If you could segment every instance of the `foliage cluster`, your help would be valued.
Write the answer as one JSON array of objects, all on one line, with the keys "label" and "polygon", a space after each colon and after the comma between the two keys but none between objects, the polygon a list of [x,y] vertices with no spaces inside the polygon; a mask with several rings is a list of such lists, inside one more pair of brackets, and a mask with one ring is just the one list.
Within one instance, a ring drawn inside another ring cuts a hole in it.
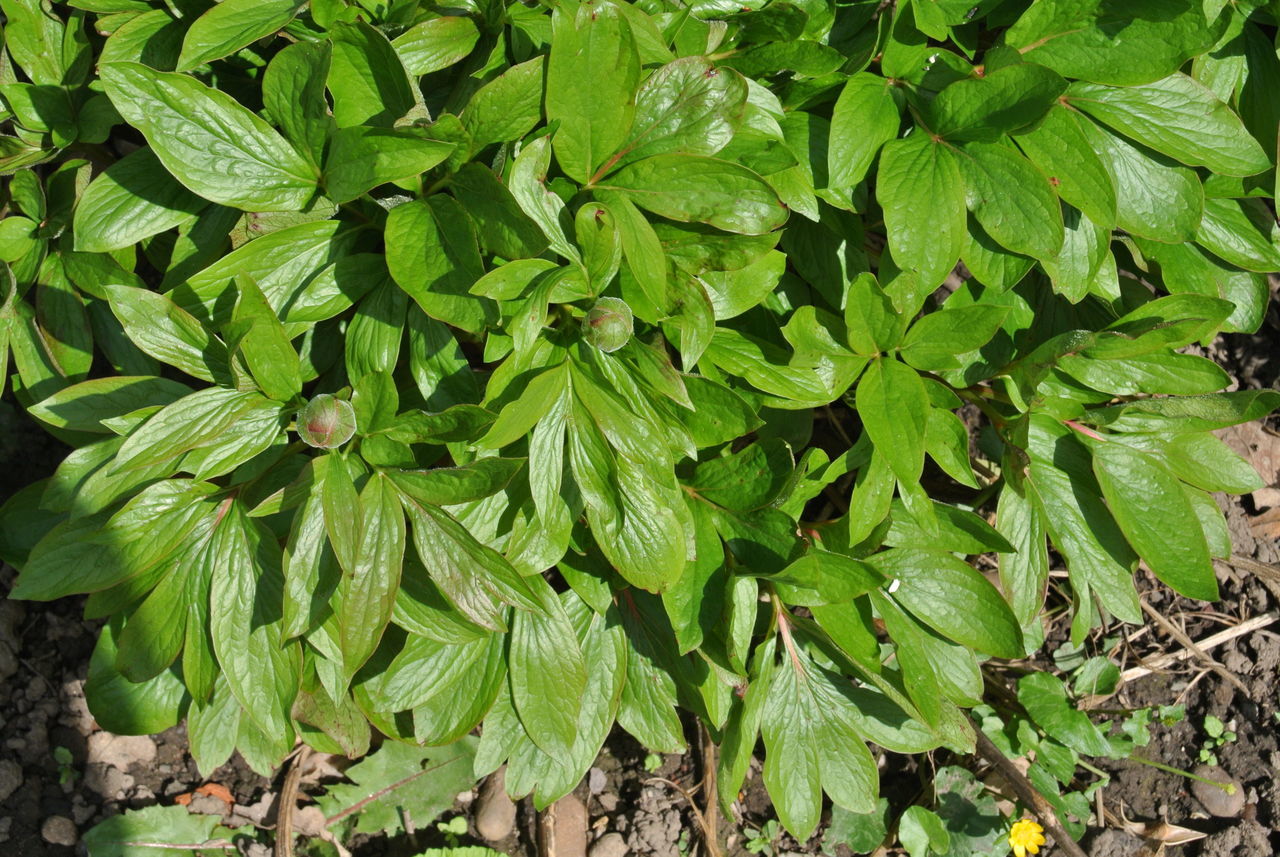
[{"label": "foliage cluster", "polygon": [[[818,825],[824,797],[857,814],[877,810],[878,771],[869,743],[900,753],[972,749],[985,658],[1017,658],[1039,647],[1053,545],[1068,574],[1052,583],[1078,642],[1105,617],[1142,622],[1133,576],[1140,562],[1185,596],[1216,598],[1212,560],[1231,548],[1213,493],[1252,491],[1258,476],[1211,433],[1280,405],[1276,391],[1224,391],[1231,379],[1185,346],[1260,326],[1279,259],[1272,205],[1280,81],[1273,4],[1252,0],[667,0],[559,2],[376,0],[0,0],[6,20],[0,78],[5,217],[0,223],[0,372],[25,410],[73,449],[54,474],[4,505],[0,554],[22,570],[13,597],[42,600],[88,592],[87,616],[106,618],[86,691],[100,723],[117,732],[156,732],[186,717],[193,753],[207,770],[239,750],[256,769],[271,770],[301,739],[324,751],[365,754],[375,732],[415,744],[448,745],[480,726],[476,774],[507,764],[507,788],[545,805],[577,784],[615,722],[654,751],[679,751],[692,716],[720,743],[720,798],[733,801],[761,737],[765,779],[784,827],[803,838]],[[998,554],[996,583],[966,558]],[[1034,682],[1038,702],[1057,707],[1066,693]]]}]

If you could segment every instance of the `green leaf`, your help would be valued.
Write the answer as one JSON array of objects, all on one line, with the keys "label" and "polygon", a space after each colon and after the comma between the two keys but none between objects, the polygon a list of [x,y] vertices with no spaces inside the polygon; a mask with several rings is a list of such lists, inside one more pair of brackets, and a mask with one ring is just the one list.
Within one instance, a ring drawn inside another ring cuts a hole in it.
[{"label": "green leaf", "polygon": [[386,476],[378,474],[369,479],[359,496],[359,548],[352,565],[343,567],[344,573],[336,591],[334,609],[337,616],[338,634],[346,676],[351,677],[375,651],[392,614],[401,574],[406,541],[405,520],[396,488]]},{"label": "green leaf", "polygon": [[837,806],[833,806],[829,824],[822,834],[822,845],[824,852],[829,853],[838,845],[843,845],[855,854],[869,854],[884,842],[889,830],[889,804],[887,799],[882,798],[878,801],[876,809],[869,813],[854,813]]},{"label": "green leaf", "polygon": [[281,322],[256,284],[248,278],[241,277],[237,279],[238,298],[233,314],[233,324],[242,325],[246,328],[240,341],[240,348],[256,381],[267,396],[280,401],[289,401],[302,392],[302,382],[300,361]]},{"label": "green leaf", "polygon": [[246,517],[240,505],[234,502],[218,524],[208,547],[208,562],[215,563],[211,582],[209,624],[214,651],[233,694],[255,724],[269,736],[278,736],[292,746],[294,733],[290,714],[298,684],[302,656],[296,644],[281,645],[281,599],[283,580],[280,555],[274,535],[263,531],[258,521]]},{"label": "green leaf", "polygon": [[181,721],[190,699],[181,680],[173,671],[166,671],[147,681],[139,683],[130,681],[115,669],[117,626],[108,623],[101,632],[90,660],[85,692],[90,712],[101,726],[117,734],[154,734],[169,728]]},{"label": "green leaf", "polygon": [[192,392],[190,388],[180,383],[165,378],[145,376],[118,376],[85,381],[65,388],[28,408],[28,413],[54,426],[77,431],[109,434],[111,430],[102,424],[102,420],[122,416],[146,407],[166,405]]},{"label": "green leaf", "polygon": [[[548,247],[548,240],[535,221],[522,211],[510,190],[486,167],[473,162],[466,164],[453,175],[451,188],[454,195],[476,224],[478,236],[483,246],[490,252],[505,259],[518,260],[540,256]],[[495,295],[500,300],[508,298]]]},{"label": "green leaf", "polygon": [[[220,826],[218,816],[190,813],[185,806],[155,806],[132,810],[106,819],[84,833],[83,841],[92,857],[141,857],[156,849],[154,845],[141,846],[136,843],[168,844],[175,847],[218,840],[230,841],[233,832]],[[197,851],[211,854],[220,849],[209,848]]]},{"label": "green leaf", "polygon": [[890,250],[896,263],[904,269],[917,273],[924,287],[936,286],[946,278],[958,260],[965,241],[966,225],[966,193],[957,155],[945,143],[933,141],[928,134],[918,130],[907,137],[886,143],[880,158],[876,192],[877,199],[883,209]]},{"label": "green leaf", "polygon": [[1110,756],[1110,745],[1099,729],[1090,720],[1085,712],[1077,710],[1068,697],[1065,686],[1061,680],[1046,672],[1034,672],[1019,679],[1017,693],[1019,702],[1027,711],[1033,721],[1051,737],[1082,754],[1089,756]]},{"label": "green leaf", "polygon": [[494,310],[487,301],[470,293],[471,286],[483,273],[477,239],[466,213],[449,197],[436,196],[398,206],[388,215],[386,229],[387,265],[397,284],[431,317],[463,329],[475,332],[482,330]]},{"label": "green leaf", "polygon": [[1096,593],[1108,610],[1123,621],[1138,623],[1143,621],[1132,579],[1136,557],[1102,498],[1087,450],[1071,431],[1045,415],[1033,414],[1029,423],[1027,451],[1031,458],[1026,480],[1027,492],[1055,547],[1064,557],[1074,586]]},{"label": "green leaf", "polygon": [[224,0],[192,21],[184,39],[176,71],[189,71],[203,64],[229,55],[284,28],[305,4],[303,0]]},{"label": "green leaf", "polygon": [[1032,124],[1046,113],[1068,84],[1060,75],[1046,67],[1032,63],[1014,63],[997,69],[979,77],[956,81],[942,90],[930,106],[932,132],[953,141],[971,141],[998,142],[1004,133],[1013,132]]},{"label": "green leaf", "polygon": [[934,312],[926,315],[913,324],[902,341],[901,354],[904,361],[920,370],[936,370],[958,368],[961,364],[957,356],[976,350],[987,344],[1000,329],[1007,314],[1006,308],[992,305],[974,305]]},{"label": "green leaf", "polygon": [[779,228],[787,219],[788,211],[771,187],[759,175],[735,163],[698,155],[678,154],[662,154],[629,164],[609,176],[599,187],[617,192],[645,210],[677,221],[705,223],[726,231],[746,235],[761,235]]},{"label": "green leaf", "polygon": [[789,651],[770,684],[763,711],[761,729],[766,748],[764,780],[784,827],[801,841],[807,839],[819,822],[822,805],[821,796],[824,789],[836,804],[854,812],[868,812],[875,808],[878,792],[878,778],[872,758],[857,728],[857,706],[842,690],[849,682],[825,671],[795,650]]},{"label": "green leaf", "polygon": [[1208,433],[1189,432],[1173,435],[1170,439],[1157,435],[1151,436],[1152,443],[1150,447],[1134,442],[1145,439],[1137,435],[1124,436],[1125,442],[1160,454],[1163,461],[1178,478],[1204,490],[1214,492],[1221,491],[1234,494],[1246,494],[1264,487],[1264,482],[1250,463],[1241,457],[1216,436]]},{"label": "green leaf", "polygon": [[0,221],[0,261],[14,263],[26,257],[31,257],[40,245],[36,236],[37,224],[29,218],[18,216],[9,216]]},{"label": "green leaf", "polygon": [[1109,257],[1110,231],[1096,224],[1082,211],[1064,204],[1062,210],[1065,231],[1063,244],[1056,259],[1042,259],[1041,264],[1053,283],[1054,291],[1074,303],[1078,303],[1089,293],[1090,285]]},{"label": "green leaf", "polygon": [[707,291],[718,320],[728,319],[740,315],[765,300],[776,288],[785,271],[786,255],[777,251],[771,251],[747,267],[731,272],[705,272],[700,279]]},{"label": "green leaf", "polygon": [[[129,436],[116,456],[115,471],[136,470],[164,462],[170,462],[185,453],[200,452],[230,454],[244,460],[269,445],[281,432],[285,407],[254,392],[243,392],[213,387],[200,390],[165,406]],[[219,471],[216,455],[214,460],[201,463],[198,457],[184,462],[184,468],[202,476],[219,475],[205,470],[224,472],[234,467],[238,461]],[[248,435],[241,432],[242,427],[251,430]]]},{"label": "green leaf", "polygon": [[951,838],[943,821],[937,814],[918,805],[908,807],[900,818],[898,832],[899,839],[910,857],[923,857],[931,853],[942,855],[948,853],[951,842]]},{"label": "green leaf", "polygon": [[558,599],[547,596],[544,600],[545,613],[537,614],[521,612],[513,616],[508,655],[510,668],[508,673],[513,703],[521,722],[529,736],[543,751],[554,757],[569,753],[577,734],[579,710],[587,683],[586,665],[573,628]]},{"label": "green leaf", "polygon": [[967,647],[1000,657],[1020,658],[1024,651],[1021,630],[1008,605],[994,586],[968,564],[948,553],[899,548],[873,555],[869,560],[885,577],[899,581],[891,596],[911,613],[940,634]]},{"label": "green leaf", "polygon": [[190,220],[207,203],[179,183],[162,165],[151,147],[143,147],[127,155],[110,166],[86,188],[75,209],[73,229],[77,251],[100,253],[124,248]]},{"label": "green leaf", "polygon": [[1201,220],[1204,195],[1199,179],[1194,171],[1144,147],[1128,142],[1087,120],[1080,120],[1079,126],[1107,168],[1113,180],[1117,195],[1116,225],[1134,234],[1167,243],[1179,243],[1193,240]]},{"label": "green leaf", "polygon": [[143,352],[194,377],[207,381],[225,379],[230,371],[230,358],[225,345],[211,334],[191,315],[179,307],[168,297],[143,289],[126,286],[110,286],[107,291],[111,309],[129,338]]},{"label": "green leaf", "polygon": [[904,482],[916,482],[922,473],[929,403],[924,385],[916,371],[891,358],[880,358],[869,364],[857,387],[856,406],[875,448],[882,453],[898,479]]},{"label": "green leaf", "polygon": [[[170,271],[171,276],[178,274],[178,285],[168,293],[180,306],[212,326],[226,325],[234,299],[231,286],[236,276],[247,276],[254,280],[272,305],[286,321],[291,321],[289,308],[305,291],[303,287],[309,281],[331,279],[333,290],[338,291],[339,269],[324,271],[334,261],[350,254],[358,232],[336,220],[319,220],[286,227],[254,239],[219,258],[215,251],[209,261],[198,263],[208,266],[196,271],[184,270]],[[361,292],[358,284],[343,282],[343,286],[358,297]],[[205,240],[221,242],[223,234]],[[355,268],[363,276],[367,269]],[[345,267],[339,273],[348,274],[350,270]],[[300,312],[300,318],[307,318],[306,312]]]},{"label": "green leaf", "polygon": [[263,76],[262,93],[264,107],[289,140],[317,166],[323,162],[325,149],[334,126],[325,90],[331,62],[331,48],[328,42],[300,42],[285,47],[272,58]]},{"label": "green leaf", "polygon": [[679,514],[679,492],[669,476],[660,482],[651,475],[655,469],[669,470],[652,456],[659,451],[650,446],[645,454],[644,434],[627,435],[622,433],[633,418],[599,387],[587,391],[579,388],[575,375],[574,394],[576,400],[571,408],[568,441],[570,465],[586,506],[587,520],[602,551],[625,579],[637,586],[657,593],[669,587],[684,571],[686,551],[684,527]]},{"label": "green leaf", "polygon": [[900,343],[904,320],[871,273],[861,273],[849,285],[845,300],[844,315],[849,345],[855,353],[868,356],[892,349]]},{"label": "green leaf", "polygon": [[408,73],[415,76],[425,75],[448,67],[460,61],[470,54],[479,38],[479,31],[471,18],[462,16],[445,16],[423,21],[410,28],[392,41],[392,45]]},{"label": "green leaf", "polygon": [[593,182],[598,169],[625,141],[632,124],[634,97],[640,74],[640,59],[631,27],[614,4],[556,8],[552,16],[552,46],[547,68],[545,104],[548,123],[560,123],[552,139],[557,161],[566,175],[583,185]]},{"label": "green leaf", "polygon": [[884,536],[884,544],[896,547],[918,547],[967,555],[1006,550],[1010,547],[1007,541],[980,516],[964,509],[924,498],[914,501],[907,494],[902,498],[896,499],[891,503],[892,519],[888,532]]},{"label": "green leaf", "polygon": [[999,553],[999,571],[1002,588],[1020,625],[1025,628],[1038,614],[1044,603],[1049,572],[1049,559],[1046,548],[1045,520],[1037,513],[1030,491],[1022,480],[1008,480],[1001,492],[997,508],[996,527],[1008,540],[1014,551]]},{"label": "green leaf", "polygon": [[162,165],[192,192],[215,202],[256,211],[295,211],[303,208],[316,192],[316,175],[313,167],[268,125],[226,93],[212,89],[184,74],[158,72],[136,62],[105,65],[100,72],[106,92],[121,115],[144,134]]},{"label": "green leaf", "polygon": [[1119,396],[1130,396],[1146,394],[1196,395],[1215,392],[1229,385],[1231,380],[1224,370],[1212,361],[1195,355],[1172,353],[1162,351],[1124,359],[1095,360],[1085,356],[1067,355],[1057,363],[1060,369],[1093,389]]},{"label": "green leaf", "polygon": [[1082,418],[1090,424],[1121,432],[1152,431],[1192,432],[1219,429],[1262,418],[1280,406],[1280,392],[1269,390],[1250,390],[1193,397],[1153,398],[1101,408],[1092,409]]},{"label": "green leaf", "polygon": [[381,32],[363,21],[352,23],[338,21],[329,28],[332,44],[332,60],[327,81],[328,88],[333,97],[333,114],[339,128],[361,125],[389,127],[408,112],[416,103],[413,87],[401,61],[391,44]]},{"label": "green leaf", "polygon": [[786,567],[782,572],[769,578],[785,602],[793,605],[809,607],[846,603],[884,583],[884,577],[870,564],[835,553],[814,549]]},{"label": "green leaf", "polygon": [[832,110],[830,134],[827,153],[829,186],[833,188],[851,188],[863,180],[883,145],[896,137],[900,123],[899,107],[892,86],[884,78],[864,72],[852,76],[845,84]]},{"label": "green leaf", "polygon": [[969,432],[961,419],[950,411],[932,406],[929,410],[926,431],[926,452],[947,474],[960,483],[976,489],[978,485],[969,456]]},{"label": "green leaf", "polygon": [[386,741],[379,749],[343,772],[351,782],[329,785],[317,799],[318,804],[328,817],[350,814],[359,808],[355,829],[364,834],[399,833],[408,825],[421,830],[450,808],[457,793],[473,786],[472,761],[475,755],[475,738],[468,738],[442,747],[417,747],[397,741]]},{"label": "green leaf", "polygon": [[1056,257],[1063,243],[1063,226],[1059,202],[1047,178],[1031,163],[1010,147],[994,143],[972,142],[963,146],[955,157],[965,182],[966,204],[987,234],[1009,250],[1040,259]]},{"label": "green leaf", "polygon": [[1139,143],[1190,166],[1202,166],[1222,175],[1246,176],[1265,171],[1271,166],[1271,159],[1248,132],[1238,116],[1206,87],[1185,74],[1175,73],[1160,80],[1144,85],[1118,87],[1076,82],[1067,93],[1068,103]]},{"label": "green leaf", "polygon": [[640,608],[650,603],[642,596],[631,600],[620,613],[627,640],[626,676],[617,717],[618,724],[648,748],[660,752],[682,752],[685,747],[681,720],[676,710],[677,689],[669,655],[674,646],[668,636],[675,637],[668,627],[648,623]]},{"label": "green leaf", "polygon": [[[531,741],[520,741],[510,754],[506,777],[507,786],[516,792],[523,791],[535,780],[534,806],[546,806],[573,789],[581,780],[595,760],[618,712],[626,674],[625,663],[628,651],[625,633],[615,614],[608,617],[594,613],[577,597],[562,595],[561,599],[577,634],[577,639],[582,650],[588,678],[581,699],[576,738],[569,754],[549,756]],[[484,727],[489,731],[490,717]]]},{"label": "green leaf", "polygon": [[1157,263],[1165,287],[1172,295],[1201,295],[1226,300],[1233,305],[1230,314],[1220,328],[1228,332],[1256,332],[1262,323],[1268,301],[1269,288],[1266,277],[1237,268],[1220,261],[1191,244],[1162,244],[1134,236],[1132,240],[1147,261]]},{"label": "green leaf", "polygon": [[63,46],[66,39],[65,27],[49,8],[35,0],[6,0],[0,6],[6,17],[5,41],[7,50],[35,84],[62,84],[67,69]]},{"label": "green leaf", "polygon": [[445,160],[453,150],[453,144],[426,139],[411,132],[365,126],[352,126],[340,129],[333,135],[325,162],[324,183],[328,197],[338,203],[347,202],[380,185],[415,177]]},{"label": "green leaf", "polygon": [[1005,34],[1006,44],[1019,49],[1025,60],[1048,66],[1064,76],[1115,86],[1142,85],[1167,76],[1192,57],[1205,52],[1217,42],[1218,29],[1207,22],[1203,5],[1197,0],[1134,0],[1119,8],[1104,0],[1051,0],[1032,5]]},{"label": "green leaf", "polygon": [[1030,160],[1047,176],[1060,198],[1086,214],[1092,221],[1108,231],[1116,224],[1116,187],[1108,168],[1091,146],[1076,116],[1063,106],[1055,105],[1031,128],[1022,130],[1012,138]]},{"label": "green leaf", "polygon": [[1264,205],[1254,205],[1256,201],[1219,198],[1206,198],[1203,218],[1198,231],[1196,242],[1227,262],[1246,270],[1264,273],[1280,270],[1280,253],[1271,236],[1275,224]]},{"label": "green leaf", "polygon": [[511,170],[508,186],[517,202],[527,215],[536,222],[549,240],[551,249],[569,260],[579,260],[580,256],[577,250],[566,237],[565,228],[568,219],[564,212],[564,201],[546,186],[545,182],[550,165],[551,148],[547,137],[540,137],[524,147],[516,158]]},{"label": "green leaf", "polygon": [[500,554],[480,542],[448,513],[432,505],[420,503],[402,492],[401,499],[412,526],[413,539],[419,558],[428,569],[432,579],[457,610],[477,625],[493,631],[504,631],[503,605],[510,604],[529,610],[538,610],[540,606],[527,584]]},{"label": "green leaf", "polygon": [[1094,470],[1108,505],[1129,542],[1160,579],[1184,595],[1203,600],[1217,600],[1218,588],[1207,544],[1197,516],[1175,476],[1166,469],[1157,458],[1120,443],[1096,441],[1090,444]]},{"label": "green leaf", "polygon": [[537,125],[541,117],[544,74],[544,58],[537,57],[526,62],[515,65],[482,87],[471,97],[459,118],[471,137],[473,148],[477,150],[492,143],[512,141],[522,138]]},{"label": "green leaf", "polygon": [[691,487],[702,497],[721,507],[743,513],[764,507],[774,501],[792,475],[793,465],[790,449],[780,440],[775,438],[764,442],[754,443],[735,453],[716,458],[699,465],[691,482]]},{"label": "green leaf", "polygon": [[704,57],[689,56],[680,58],[654,71],[636,93],[634,119],[628,135],[605,169],[609,169],[659,154],[684,154],[713,155],[728,144],[741,120],[749,92],[746,80],[735,70],[717,68]]},{"label": "green leaf", "polygon": [[522,459],[496,458],[483,458],[469,464],[455,467],[439,467],[428,470],[390,470],[385,473],[399,489],[419,502],[434,505],[453,505],[469,502],[493,495],[505,487],[525,464]]},{"label": "green leaf", "polygon": [[492,414],[479,406],[460,404],[437,413],[428,413],[424,411],[411,411],[398,417],[386,430],[387,435],[403,443],[462,442],[473,438],[493,422]]},{"label": "green leaf", "polygon": [[646,298],[656,310],[663,310],[668,304],[667,262],[661,242],[652,226],[631,200],[624,196],[605,192],[599,195],[611,214],[618,233],[624,258],[628,269]]}]

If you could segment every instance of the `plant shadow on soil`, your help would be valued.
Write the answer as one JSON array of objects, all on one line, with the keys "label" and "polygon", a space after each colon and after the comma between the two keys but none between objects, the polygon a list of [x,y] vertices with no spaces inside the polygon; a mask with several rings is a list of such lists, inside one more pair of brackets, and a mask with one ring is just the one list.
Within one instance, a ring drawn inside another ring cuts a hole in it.
[{"label": "plant shadow on soil", "polygon": [[[99,731],[83,700],[83,682],[99,624],[81,619],[82,598],[46,604],[0,602],[0,847],[20,857],[69,857],[76,852],[75,838],[102,819],[126,809],[171,803],[209,781],[229,789],[240,813],[268,825],[277,784],[253,773],[237,758],[205,780],[187,752],[184,729],[176,727],[154,737],[120,743]],[[1111,706],[1186,704],[1187,718],[1172,726],[1153,726],[1151,744],[1142,751],[1148,758],[1187,770],[1196,765],[1206,716],[1218,717],[1239,737],[1216,751],[1222,768],[1244,785],[1246,804],[1241,818],[1219,819],[1208,815],[1181,778],[1134,762],[1102,762],[1113,779],[1102,795],[1108,813],[1134,821],[1169,822],[1208,834],[1201,840],[1165,848],[1167,857],[1262,857],[1280,852],[1280,745],[1276,707],[1280,699],[1280,628],[1279,624],[1230,641],[1211,654],[1246,683],[1248,695],[1192,661],[1127,685]],[[592,836],[620,832],[633,855],[682,857],[696,840],[697,823],[684,797],[656,776],[692,789],[698,776],[691,754],[663,757],[655,771],[646,770],[647,751],[617,729],[577,793],[590,813]],[[1165,616],[1182,616],[1191,639],[1200,639],[1224,627],[1208,611],[1242,620],[1280,607],[1276,593],[1247,572],[1219,563],[1222,600],[1214,605],[1188,601],[1144,580],[1144,597]],[[0,403],[0,501],[51,470],[66,450],[8,403]],[[1275,303],[1260,335],[1223,337],[1205,350],[1246,387],[1276,387],[1280,380],[1280,314]],[[774,815],[755,763],[732,818],[720,820],[730,857],[745,855],[745,831],[763,826]],[[928,788],[928,772],[938,764],[972,761],[886,755],[883,792],[899,812]],[[1226,502],[1236,553],[1269,564],[1280,563],[1280,540],[1251,526],[1263,510],[1249,497]],[[359,836],[348,844],[355,857],[405,857],[447,843],[443,833],[430,829],[397,838]],[[1114,827],[1092,829],[1082,844],[1093,857],[1137,857],[1143,840]],[[536,817],[528,801],[522,801],[514,834],[492,846],[517,857],[534,857]],[[782,835],[773,845],[776,854],[821,852],[821,830],[807,844]],[[447,814],[468,816],[469,833],[460,844],[476,844],[473,800],[462,799]],[[0,565],[0,592],[12,587],[13,569]],[[1149,635],[1177,649],[1154,627]],[[265,844],[244,853],[265,856]],[[841,845],[831,857],[847,855]],[[55,816],[68,823],[50,826]]]}]

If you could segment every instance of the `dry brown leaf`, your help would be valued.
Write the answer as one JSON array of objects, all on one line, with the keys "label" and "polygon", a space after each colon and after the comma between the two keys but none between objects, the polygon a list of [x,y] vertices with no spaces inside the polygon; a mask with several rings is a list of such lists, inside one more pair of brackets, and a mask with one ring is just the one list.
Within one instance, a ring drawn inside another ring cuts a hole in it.
[{"label": "dry brown leaf", "polygon": [[1125,820],[1124,826],[1126,830],[1151,842],[1167,845],[1179,845],[1199,840],[1207,837],[1206,833],[1164,821],[1154,822],[1138,822]]},{"label": "dry brown leaf", "polygon": [[1257,541],[1272,540],[1280,540],[1280,503],[1265,512],[1253,518],[1249,522],[1250,533]]},{"label": "dry brown leaf", "polygon": [[222,800],[230,806],[235,805],[235,799],[231,792],[224,786],[218,783],[211,782],[203,785],[197,788],[195,793],[215,797]]}]

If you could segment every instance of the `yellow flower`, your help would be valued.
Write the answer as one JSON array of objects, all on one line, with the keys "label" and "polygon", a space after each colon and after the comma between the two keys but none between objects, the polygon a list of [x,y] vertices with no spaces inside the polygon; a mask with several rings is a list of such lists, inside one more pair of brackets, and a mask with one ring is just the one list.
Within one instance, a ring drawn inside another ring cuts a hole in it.
[{"label": "yellow flower", "polygon": [[1046,842],[1041,825],[1029,819],[1022,819],[1013,824],[1009,834],[1009,842],[1013,850],[1015,857],[1024,857],[1028,854],[1038,854],[1041,846]]}]

